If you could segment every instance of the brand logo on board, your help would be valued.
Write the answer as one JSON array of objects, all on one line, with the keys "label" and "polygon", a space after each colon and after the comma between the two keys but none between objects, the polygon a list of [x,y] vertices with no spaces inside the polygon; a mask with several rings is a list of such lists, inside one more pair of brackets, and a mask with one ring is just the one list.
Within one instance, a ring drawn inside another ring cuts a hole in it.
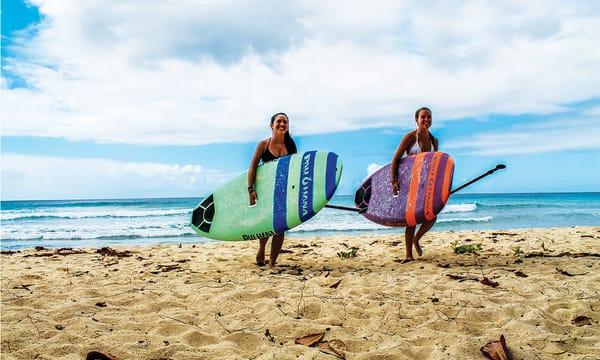
[{"label": "brand logo on board", "polygon": [[310,167],[311,153],[306,153],[303,158],[302,164],[301,191],[301,207],[302,217],[308,216],[309,210],[309,203],[310,193],[312,190],[312,186],[313,180],[310,176]]},{"label": "brand logo on board", "polygon": [[275,234],[273,231],[266,231],[268,232],[264,232],[255,234],[246,234],[242,235],[243,240],[254,240],[262,238],[271,236]]}]

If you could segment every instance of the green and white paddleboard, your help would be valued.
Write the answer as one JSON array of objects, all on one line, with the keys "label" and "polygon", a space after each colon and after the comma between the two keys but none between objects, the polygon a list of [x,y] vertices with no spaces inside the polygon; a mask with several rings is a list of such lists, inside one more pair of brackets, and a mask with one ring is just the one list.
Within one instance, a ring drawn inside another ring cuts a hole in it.
[{"label": "green and white paddleboard", "polygon": [[310,151],[283,157],[259,166],[257,170],[255,184],[258,200],[256,206],[250,208],[247,187],[247,171],[235,178],[205,198],[194,210],[192,214],[191,227],[202,236],[218,240],[252,240],[282,232],[292,228],[310,219],[328,203],[338,186],[342,171],[342,162],[335,153],[323,151]]}]

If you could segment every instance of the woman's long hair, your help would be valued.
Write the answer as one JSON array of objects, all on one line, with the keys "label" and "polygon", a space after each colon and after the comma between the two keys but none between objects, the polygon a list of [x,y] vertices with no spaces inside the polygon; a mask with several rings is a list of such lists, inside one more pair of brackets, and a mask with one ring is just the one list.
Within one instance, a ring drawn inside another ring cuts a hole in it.
[{"label": "woman's long hair", "polygon": [[432,114],[432,111],[427,107],[422,107],[418,109],[415,113],[415,121],[419,120],[418,119],[419,114],[422,110],[426,110],[427,111],[431,114]]},{"label": "woman's long hair", "polygon": [[[297,153],[297,147],[295,142],[292,138],[289,132],[289,126],[288,128],[288,132],[287,130],[284,136],[284,142],[287,149],[289,155],[296,153]],[[282,112],[281,112],[274,114],[271,118],[270,124],[273,125],[275,120],[277,116],[281,115],[285,116],[288,120],[288,127],[289,125],[289,119],[288,115]]]}]

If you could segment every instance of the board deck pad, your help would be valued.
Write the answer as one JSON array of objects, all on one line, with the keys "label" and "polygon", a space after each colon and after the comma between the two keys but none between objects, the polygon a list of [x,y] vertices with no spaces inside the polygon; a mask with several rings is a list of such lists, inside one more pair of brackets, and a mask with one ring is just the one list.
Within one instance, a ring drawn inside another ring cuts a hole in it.
[{"label": "board deck pad", "polygon": [[361,214],[368,219],[381,225],[398,227],[405,226],[413,226],[435,218],[445,205],[450,194],[454,168],[454,162],[449,155],[441,152],[425,152],[409,156],[401,159],[398,169],[399,193],[397,197],[393,197],[390,174],[391,163],[378,170],[365,180],[355,194],[355,206],[361,209],[368,208]]},{"label": "board deck pad", "polygon": [[247,188],[247,171],[238,176],[205,198],[192,212],[191,226],[199,235],[218,240],[252,240],[277,234],[292,228],[310,219],[328,203],[337,188],[342,174],[342,163],[337,154],[325,151],[309,151],[283,157],[258,166],[256,173],[255,188],[258,200],[255,207],[249,207],[249,198]]}]

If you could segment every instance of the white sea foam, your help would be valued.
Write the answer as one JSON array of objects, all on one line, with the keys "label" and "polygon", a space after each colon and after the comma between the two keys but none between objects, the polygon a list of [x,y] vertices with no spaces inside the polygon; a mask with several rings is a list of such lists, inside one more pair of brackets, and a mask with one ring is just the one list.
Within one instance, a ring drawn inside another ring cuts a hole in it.
[{"label": "white sea foam", "polygon": [[3,225],[0,233],[2,240],[43,240],[66,239],[75,240],[82,239],[115,239],[138,238],[172,237],[193,235],[194,233],[187,223],[156,223],[150,224],[113,222],[106,224],[100,225],[92,223],[88,224],[59,225],[49,226],[43,224],[39,224],[30,226],[12,225]]},{"label": "white sea foam", "polygon": [[471,212],[476,210],[477,208],[477,204],[473,203],[463,203],[461,204],[447,204],[441,212],[442,213],[452,213],[467,212]]},{"label": "white sea foam", "polygon": [[344,223],[330,222],[319,222],[317,221],[313,222],[309,221],[300,225],[297,227],[290,230],[292,232],[326,231],[341,231],[364,230],[376,230],[385,229],[389,227],[386,227],[372,222],[366,221],[357,221]]},{"label": "white sea foam", "polygon": [[[379,230],[390,229],[390,227],[383,226],[370,221],[360,216],[337,210],[327,210],[319,214],[314,218],[303,224],[289,231],[292,232],[307,232],[330,231],[350,231],[373,230]],[[482,222],[487,222],[493,220],[493,216],[483,216],[481,217],[452,217],[446,218],[442,217],[438,217],[437,223],[459,223]]]},{"label": "white sea foam", "polygon": [[135,209],[105,209],[90,210],[86,208],[82,210],[73,209],[65,211],[59,211],[45,210],[41,209],[34,211],[29,210],[25,211],[10,211],[12,210],[3,211],[0,215],[0,219],[5,221],[12,220],[22,220],[61,219],[81,219],[104,218],[131,218],[154,217],[180,215],[191,214],[191,209]]},{"label": "white sea foam", "polygon": [[437,221],[438,223],[451,222],[487,222],[493,220],[493,216],[482,216],[484,217],[466,218],[446,218],[438,219]]}]

